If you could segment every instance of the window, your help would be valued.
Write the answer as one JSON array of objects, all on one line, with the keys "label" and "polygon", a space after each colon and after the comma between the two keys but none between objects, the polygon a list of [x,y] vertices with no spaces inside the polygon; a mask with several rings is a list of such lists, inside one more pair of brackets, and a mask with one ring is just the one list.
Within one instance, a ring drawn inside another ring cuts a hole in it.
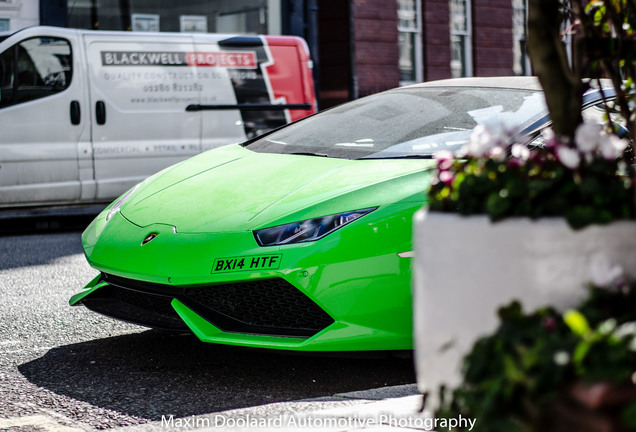
[{"label": "window", "polygon": [[399,59],[400,79],[400,84],[403,85],[422,81],[423,77],[422,64],[421,18],[420,6],[420,2],[415,0],[398,0],[398,21],[399,43],[400,55]]},{"label": "window", "polygon": [[207,16],[203,16],[182,15],[180,18],[180,32],[199,33],[207,33]]},{"label": "window", "polygon": [[245,144],[246,149],[262,153],[307,154],[346,159],[377,158],[400,158],[427,157],[441,150],[456,152],[469,140],[473,129],[478,123],[501,118],[523,130],[546,116],[547,110],[542,92],[526,90],[468,87],[443,87],[421,88],[412,87],[397,89],[363,98],[322,112],[306,118]]},{"label": "window", "polygon": [[0,54],[0,108],[48,96],[64,90],[70,85],[72,74],[72,58],[70,44],[66,40],[55,38],[31,38],[23,41]]},{"label": "window", "polygon": [[450,11],[451,67],[451,77],[463,77],[472,76],[473,72],[472,67],[472,27],[471,4],[471,0],[450,0]]},{"label": "window", "polygon": [[527,0],[513,0],[513,70],[515,75],[531,75],[530,61],[526,51],[527,43],[527,31],[526,27],[527,19]]},{"label": "window", "polygon": [[141,32],[160,32],[160,16],[156,14],[132,14],[131,18],[132,26],[132,31]]},{"label": "window", "polygon": [[281,0],[190,0],[168,1],[144,0],[67,0],[68,26],[74,28],[109,30],[156,31],[168,32],[191,31],[200,32],[270,34],[280,34]]},{"label": "window", "polygon": [[10,20],[7,18],[0,18],[0,32],[9,31],[10,29]]}]

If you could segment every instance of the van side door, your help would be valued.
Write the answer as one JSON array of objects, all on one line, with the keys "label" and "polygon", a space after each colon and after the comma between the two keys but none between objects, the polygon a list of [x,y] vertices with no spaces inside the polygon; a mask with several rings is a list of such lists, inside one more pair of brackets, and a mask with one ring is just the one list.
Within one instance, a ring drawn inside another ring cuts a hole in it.
[{"label": "van side door", "polygon": [[[189,106],[189,110],[197,110],[201,112],[202,118],[202,148],[206,150],[224,145],[243,141],[247,138],[246,129],[250,127],[245,121],[239,108],[239,104],[246,102],[237,88],[248,76],[257,76],[259,64],[255,47],[251,42],[236,48],[232,47],[228,48],[221,46],[220,42],[227,40],[227,36],[212,34],[194,34],[195,48],[191,61],[197,65],[199,81],[202,85],[201,98],[201,106]],[[255,94],[251,89],[247,89],[244,93]]]},{"label": "van side door", "polygon": [[97,199],[112,199],[145,178],[175,163],[201,152],[201,113],[187,111],[186,106],[200,103],[200,85],[197,81],[197,68],[188,63],[187,57],[193,50],[192,36],[169,34],[143,34],[111,32],[86,32],[83,36],[87,54],[90,86],[91,116],[93,120],[92,138]]},{"label": "van side door", "polygon": [[36,27],[19,32],[4,40],[0,45],[0,206],[28,205],[77,202],[81,196],[81,190],[79,153],[83,150],[87,152],[84,159],[90,160],[90,155],[82,143],[86,144],[90,131],[87,107],[87,95],[81,69],[81,53],[78,49],[76,33],[52,28],[40,29]]},{"label": "van side door", "polygon": [[251,138],[315,112],[316,108],[308,51],[303,39],[287,36],[278,36],[194,34],[196,51],[193,58],[199,69],[199,74],[204,84],[202,94],[202,105],[198,107],[202,112],[202,137],[204,150],[229,142],[236,142]]}]

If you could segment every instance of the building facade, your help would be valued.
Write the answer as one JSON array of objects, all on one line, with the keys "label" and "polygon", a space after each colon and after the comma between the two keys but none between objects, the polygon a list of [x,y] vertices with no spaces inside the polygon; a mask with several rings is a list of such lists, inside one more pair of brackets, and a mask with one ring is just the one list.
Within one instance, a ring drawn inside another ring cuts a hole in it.
[{"label": "building facade", "polygon": [[204,0],[58,0],[0,0],[0,31],[10,31],[36,24],[104,30],[284,34],[299,35],[307,41],[312,55],[316,85],[320,107],[324,108],[401,85],[444,78],[466,76],[528,75],[530,68],[525,51],[527,0]]}]

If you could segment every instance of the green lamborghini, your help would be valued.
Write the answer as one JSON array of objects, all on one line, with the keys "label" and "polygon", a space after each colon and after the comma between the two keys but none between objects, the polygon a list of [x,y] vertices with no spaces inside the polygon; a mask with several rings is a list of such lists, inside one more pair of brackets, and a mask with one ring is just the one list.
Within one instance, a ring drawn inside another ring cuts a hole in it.
[{"label": "green lamborghini", "polygon": [[526,134],[548,123],[543,96],[535,79],[529,78],[452,80],[400,88],[351,102],[296,122],[244,143],[214,149],[160,172],[131,189],[103,211],[84,232],[82,238],[86,259],[100,273],[69,301],[71,305],[80,305],[111,317],[158,329],[193,332],[203,342],[303,351],[409,350],[412,346],[411,279],[412,215],[424,205],[435,162],[431,155],[440,150],[456,151],[466,142],[474,125],[486,118],[496,116],[512,121]]}]

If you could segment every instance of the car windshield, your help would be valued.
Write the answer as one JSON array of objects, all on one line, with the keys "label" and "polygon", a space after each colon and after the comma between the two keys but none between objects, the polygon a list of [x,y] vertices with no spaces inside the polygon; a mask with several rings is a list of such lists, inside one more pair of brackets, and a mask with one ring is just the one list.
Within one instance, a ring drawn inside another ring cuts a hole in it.
[{"label": "car windshield", "polygon": [[475,125],[496,119],[522,130],[548,114],[542,92],[514,89],[462,87],[442,87],[424,88],[412,87],[392,90],[357,100],[323,112],[295,123],[247,143],[246,147],[253,151],[267,153],[301,154],[350,159],[428,157],[441,150],[457,151],[468,139]]}]

